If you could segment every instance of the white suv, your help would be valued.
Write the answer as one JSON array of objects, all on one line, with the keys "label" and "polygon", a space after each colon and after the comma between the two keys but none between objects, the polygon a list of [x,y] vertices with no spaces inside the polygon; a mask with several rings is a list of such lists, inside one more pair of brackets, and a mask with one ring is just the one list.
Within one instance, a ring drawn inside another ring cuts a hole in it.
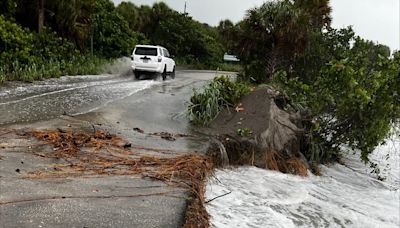
[{"label": "white suv", "polygon": [[170,58],[170,54],[166,48],[160,46],[142,45],[136,45],[134,49],[131,57],[132,63],[132,68],[135,75],[135,78],[139,79],[142,73],[160,73],[164,81],[168,74],[173,78],[175,78],[175,61]]}]

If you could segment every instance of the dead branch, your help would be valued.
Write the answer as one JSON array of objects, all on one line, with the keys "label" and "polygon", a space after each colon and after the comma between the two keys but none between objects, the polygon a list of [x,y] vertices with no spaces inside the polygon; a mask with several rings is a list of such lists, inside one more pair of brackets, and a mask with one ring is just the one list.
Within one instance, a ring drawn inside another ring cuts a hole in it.
[{"label": "dead branch", "polygon": [[231,191],[229,192],[228,192],[224,194],[218,196],[206,201],[205,204],[206,202],[206,204],[211,202],[216,199],[223,197],[232,193]]}]

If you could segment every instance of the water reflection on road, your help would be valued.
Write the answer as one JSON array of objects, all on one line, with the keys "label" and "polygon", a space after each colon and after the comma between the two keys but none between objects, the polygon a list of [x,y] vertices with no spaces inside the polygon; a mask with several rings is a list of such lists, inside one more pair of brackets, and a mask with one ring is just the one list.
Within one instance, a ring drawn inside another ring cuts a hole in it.
[{"label": "water reflection on road", "polygon": [[65,114],[74,114],[87,112],[97,108],[115,100],[124,98],[160,82],[152,80],[135,81],[130,77],[122,77],[114,75],[104,75],[100,76],[85,76],[65,77],[43,81],[40,81],[29,84],[18,82],[11,83],[6,86],[0,87],[0,125],[14,123],[27,122],[53,118]]}]

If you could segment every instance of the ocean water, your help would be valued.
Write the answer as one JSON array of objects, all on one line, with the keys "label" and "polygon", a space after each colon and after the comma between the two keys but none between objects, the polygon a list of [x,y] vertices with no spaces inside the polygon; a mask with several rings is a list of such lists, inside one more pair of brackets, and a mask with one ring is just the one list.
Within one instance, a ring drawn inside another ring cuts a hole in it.
[{"label": "ocean water", "polygon": [[[379,181],[368,166],[360,162],[358,154],[350,151],[343,160],[345,164],[335,164],[321,167],[322,176],[316,176],[310,173],[308,177],[302,177],[251,167],[243,167],[221,170],[217,170],[215,177],[209,180],[206,191],[207,200],[215,199],[205,205],[211,216],[211,227],[283,227],[287,228],[294,227],[323,227],[396,228],[400,227],[400,183],[399,179],[400,171],[400,137],[386,141],[386,145],[381,146],[372,154],[371,159],[381,167],[382,175],[386,177],[386,181]],[[227,193],[227,195],[213,199]]]}]

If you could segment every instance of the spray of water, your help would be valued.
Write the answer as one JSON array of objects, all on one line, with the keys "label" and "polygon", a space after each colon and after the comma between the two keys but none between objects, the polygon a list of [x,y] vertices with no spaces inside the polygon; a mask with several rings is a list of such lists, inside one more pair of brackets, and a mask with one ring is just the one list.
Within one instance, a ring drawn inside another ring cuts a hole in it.
[{"label": "spray of water", "polygon": [[103,72],[106,74],[112,74],[124,76],[127,76],[132,74],[131,67],[131,60],[127,57],[123,57],[118,59],[117,59],[110,63],[103,66]]}]

